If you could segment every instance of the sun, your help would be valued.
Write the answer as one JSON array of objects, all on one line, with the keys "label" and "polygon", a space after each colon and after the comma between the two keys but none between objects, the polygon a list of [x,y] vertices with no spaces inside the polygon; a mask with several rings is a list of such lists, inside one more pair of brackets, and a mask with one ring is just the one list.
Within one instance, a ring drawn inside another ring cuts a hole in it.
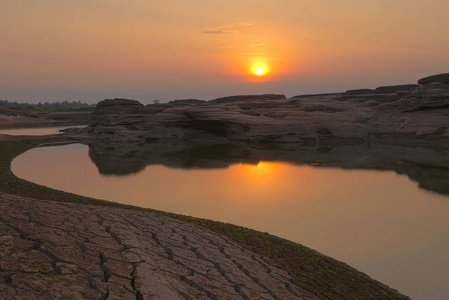
[{"label": "sun", "polygon": [[269,68],[267,63],[263,61],[256,61],[252,63],[250,69],[252,74],[256,75],[257,76],[262,76],[266,75],[269,72]]}]

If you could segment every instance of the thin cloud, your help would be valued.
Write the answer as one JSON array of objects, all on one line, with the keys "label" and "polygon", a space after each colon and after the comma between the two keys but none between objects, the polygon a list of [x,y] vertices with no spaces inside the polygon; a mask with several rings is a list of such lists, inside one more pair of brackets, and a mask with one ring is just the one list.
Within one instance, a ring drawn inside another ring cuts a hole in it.
[{"label": "thin cloud", "polygon": [[223,35],[230,34],[234,33],[234,31],[230,31],[218,30],[205,30],[201,32],[207,34]]},{"label": "thin cloud", "polygon": [[202,30],[202,33],[209,34],[223,35],[236,33],[237,32],[241,29],[245,27],[253,26],[255,24],[249,23],[236,23],[232,24],[208,28]]},{"label": "thin cloud", "polygon": [[265,43],[255,43],[253,44],[247,44],[247,46],[254,47],[264,46],[267,44]]}]

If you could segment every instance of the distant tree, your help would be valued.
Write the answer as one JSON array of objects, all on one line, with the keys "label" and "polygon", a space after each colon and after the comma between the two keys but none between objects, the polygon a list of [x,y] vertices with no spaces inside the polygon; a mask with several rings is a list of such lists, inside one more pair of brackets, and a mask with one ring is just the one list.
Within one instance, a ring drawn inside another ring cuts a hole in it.
[{"label": "distant tree", "polygon": [[38,104],[31,103],[18,103],[17,101],[11,102],[7,100],[0,100],[0,107],[6,107],[24,109],[30,109],[51,110],[66,111],[81,110],[85,111],[86,110],[93,110],[96,106],[96,104],[81,103],[81,101],[74,101],[70,102],[66,100],[61,102],[53,102],[51,103],[47,101],[43,103],[39,102]]}]

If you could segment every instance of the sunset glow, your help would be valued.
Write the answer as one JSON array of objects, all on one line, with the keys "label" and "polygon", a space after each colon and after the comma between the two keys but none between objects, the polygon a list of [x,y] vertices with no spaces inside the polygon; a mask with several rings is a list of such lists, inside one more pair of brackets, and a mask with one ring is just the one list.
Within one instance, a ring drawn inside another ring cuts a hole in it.
[{"label": "sunset glow", "polygon": [[279,186],[280,182],[279,181],[280,175],[285,165],[282,165],[270,162],[259,162],[255,165],[247,164],[240,164],[238,167],[242,182],[245,182],[246,185],[253,187],[261,192],[268,190],[271,190]]},{"label": "sunset glow", "polygon": [[269,70],[268,64],[262,61],[255,61],[251,66],[251,73],[254,75],[259,76],[263,76],[268,74]]},{"label": "sunset glow", "polygon": [[[110,3],[102,1],[65,1],[49,0],[43,2],[4,1],[2,8],[4,15],[0,20],[1,57],[5,58],[0,71],[1,98],[13,101],[33,101],[86,100],[93,103],[109,97],[124,97],[150,103],[156,98],[164,102],[179,98],[213,99],[229,94],[255,94],[275,91],[289,96],[304,93],[333,92],[354,88],[407,83],[427,75],[446,72],[449,67],[449,40],[438,28],[448,28],[449,1],[434,0],[431,5],[416,0],[405,7],[402,2],[390,2],[386,10],[384,3],[348,1],[342,3],[328,0],[312,5],[306,1],[258,2],[226,1],[179,1],[175,7],[159,2],[114,0]],[[223,6],[230,9],[216,9]]]}]

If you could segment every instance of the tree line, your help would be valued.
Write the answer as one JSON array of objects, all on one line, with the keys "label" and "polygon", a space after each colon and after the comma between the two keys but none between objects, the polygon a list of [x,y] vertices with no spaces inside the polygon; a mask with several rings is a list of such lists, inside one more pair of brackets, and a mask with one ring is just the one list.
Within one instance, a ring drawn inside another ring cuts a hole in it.
[{"label": "tree line", "polygon": [[76,110],[93,110],[96,106],[96,104],[89,104],[85,102],[77,101],[73,101],[49,102],[29,103],[20,103],[16,101],[12,102],[5,100],[0,100],[0,107],[16,108],[21,109],[51,110],[65,111]]}]

